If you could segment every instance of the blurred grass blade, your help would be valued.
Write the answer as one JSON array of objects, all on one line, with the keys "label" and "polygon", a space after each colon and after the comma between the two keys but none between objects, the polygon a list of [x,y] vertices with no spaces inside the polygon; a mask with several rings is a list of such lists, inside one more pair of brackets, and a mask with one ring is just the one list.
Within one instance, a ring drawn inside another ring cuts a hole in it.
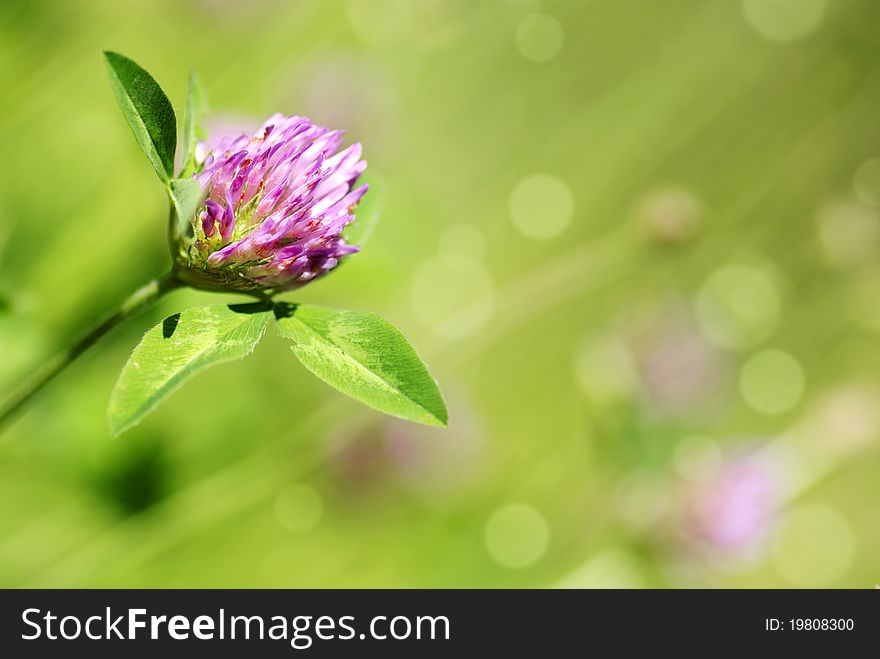
[{"label": "blurred grass blade", "polygon": [[217,305],[198,307],[170,316],[147,332],[126,363],[112,393],[108,409],[108,427],[114,436],[135,425],[188,379],[208,366],[241,358],[251,353],[262,336],[271,313],[262,303],[236,306]]},{"label": "blurred grass blade", "polygon": [[207,97],[201,79],[195,70],[190,70],[187,97],[187,104],[184,116],[181,172],[180,176],[184,177],[192,174],[195,169],[195,154],[198,141],[204,137],[201,121],[207,109]]},{"label": "blurred grass blade", "polygon": [[160,178],[165,182],[173,177],[174,158],[176,143],[176,119],[170,102],[156,81],[143,69],[132,61],[117,53],[108,51],[103,53],[107,64],[112,87],[120,108],[138,143],[149,159]]},{"label": "blurred grass blade", "polygon": [[173,203],[177,217],[175,228],[178,236],[186,234],[188,230],[193,216],[203,198],[203,192],[197,179],[193,178],[186,179],[175,179],[169,182],[169,194]]},{"label": "blurred grass blade", "polygon": [[426,425],[446,426],[448,417],[444,401],[435,381],[412,347],[398,330],[383,318],[373,313],[303,305],[289,305],[275,310],[281,335],[294,341],[293,351],[301,362],[315,375],[340,391],[382,412]]}]

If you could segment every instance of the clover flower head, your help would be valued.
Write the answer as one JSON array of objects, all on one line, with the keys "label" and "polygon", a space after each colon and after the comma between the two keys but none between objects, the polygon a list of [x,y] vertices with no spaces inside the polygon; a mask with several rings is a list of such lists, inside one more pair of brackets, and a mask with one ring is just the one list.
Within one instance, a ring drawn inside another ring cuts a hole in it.
[{"label": "clover flower head", "polygon": [[359,250],[357,246],[347,244],[342,232],[354,219],[354,209],[369,187],[365,184],[355,187],[356,181],[366,167],[359,142],[340,151],[343,133],[314,125],[308,118],[273,114],[254,135],[227,135],[199,144],[196,155],[197,169],[193,175],[200,184],[204,200],[191,220],[193,232],[181,242],[178,259],[189,282],[204,288],[271,293],[301,287],[333,269],[343,257]]}]

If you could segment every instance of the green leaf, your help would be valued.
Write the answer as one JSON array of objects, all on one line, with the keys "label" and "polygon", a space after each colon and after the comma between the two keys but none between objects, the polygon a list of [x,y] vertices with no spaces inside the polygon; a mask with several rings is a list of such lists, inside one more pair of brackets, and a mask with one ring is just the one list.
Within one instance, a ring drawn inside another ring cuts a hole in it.
[{"label": "green leaf", "polygon": [[173,177],[174,156],[176,145],[176,119],[170,102],[156,81],[143,69],[132,61],[117,53],[108,51],[104,53],[114,94],[125,118],[129,125],[139,145],[149,159],[160,178],[165,182]]},{"label": "green leaf", "polygon": [[192,218],[203,199],[203,192],[197,179],[193,178],[174,179],[169,182],[168,191],[174,206],[177,218],[176,227],[176,232],[178,236],[187,234]]},{"label": "green leaf", "polygon": [[211,365],[239,359],[251,353],[264,333],[271,311],[264,303],[231,306],[219,305],[198,307],[170,316],[147,332],[126,363],[113,390],[108,408],[108,427],[114,436],[135,425],[194,374]]},{"label": "green leaf", "polygon": [[181,178],[190,175],[195,171],[195,156],[198,140],[204,137],[201,122],[207,108],[207,97],[201,80],[195,70],[190,70],[187,97],[187,104],[184,116],[182,153]]},{"label": "green leaf", "polygon": [[315,375],[340,391],[384,413],[432,426],[447,426],[448,416],[444,401],[435,381],[412,347],[398,330],[381,316],[373,313],[303,305],[277,305],[276,310],[280,334],[294,341],[293,351],[301,362]]},{"label": "green leaf", "polygon": [[363,246],[371,236],[379,222],[384,204],[384,186],[382,180],[375,175],[371,175],[369,180],[357,182],[359,186],[362,182],[368,183],[370,187],[358,205],[355,212],[356,220],[345,229],[344,234],[347,244]]}]

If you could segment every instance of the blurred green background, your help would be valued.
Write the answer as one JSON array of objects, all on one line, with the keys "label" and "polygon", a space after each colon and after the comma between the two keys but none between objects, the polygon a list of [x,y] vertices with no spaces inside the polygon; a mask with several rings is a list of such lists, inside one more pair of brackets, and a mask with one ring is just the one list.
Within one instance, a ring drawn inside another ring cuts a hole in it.
[{"label": "blurred green background", "polygon": [[592,586],[871,587],[880,580],[880,215],[880,3],[870,0],[615,1],[451,0],[60,2],[3,0],[0,16],[0,389],[5,392],[135,288],[166,269],[164,194],[120,115],[106,79],[101,49],[122,51],[154,74],[182,116],[187,71],[194,66],[206,81],[216,122],[260,121],[274,111],[307,115],[362,142],[385,212],[367,248],[332,275],[286,299],[379,311],[402,328],[432,368],[450,402],[450,429],[434,430],[389,420],[334,392],[304,371],[284,341],[270,333],[250,359],[201,373],[137,428],[111,441],[103,415],[116,375],[141,334],[168,313],[224,297],[183,290],[124,327],[70,368],[0,440],[0,584],[5,586],[226,587]]}]

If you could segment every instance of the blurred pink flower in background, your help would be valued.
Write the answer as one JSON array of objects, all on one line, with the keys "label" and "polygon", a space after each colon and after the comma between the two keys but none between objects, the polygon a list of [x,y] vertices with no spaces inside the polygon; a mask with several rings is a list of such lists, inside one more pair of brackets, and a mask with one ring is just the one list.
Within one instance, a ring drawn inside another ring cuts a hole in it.
[{"label": "blurred pink flower in background", "polygon": [[676,307],[661,310],[658,317],[653,318],[638,335],[634,342],[634,350],[639,368],[643,390],[648,402],[658,411],[669,414],[695,416],[718,393],[725,379],[726,369],[720,353],[705,340],[687,314]]},{"label": "blurred pink flower in background", "polygon": [[633,211],[633,216],[639,227],[652,243],[660,245],[676,245],[684,243],[694,237],[702,220],[703,211],[701,203],[694,192],[680,186],[667,185],[649,191],[639,200]]},{"label": "blurred pink flower in background", "polygon": [[455,416],[447,429],[420,427],[410,423],[390,419],[386,422],[385,439],[387,449],[400,478],[414,489],[439,493],[451,492],[466,486],[478,472],[483,454],[481,425],[473,411],[454,399],[450,409],[455,409]]},{"label": "blurred pink flower in background", "polygon": [[376,423],[354,425],[350,424],[335,429],[328,438],[326,448],[329,471],[332,478],[344,493],[354,494],[356,498],[381,488],[382,484],[387,483],[389,472],[389,459],[384,445],[382,426]]},{"label": "blurred pink flower in background", "polygon": [[753,455],[742,455],[725,460],[714,477],[704,482],[690,484],[685,487],[682,508],[682,529],[686,535],[711,553],[746,558],[757,549],[767,537],[774,524],[776,510],[781,500],[777,485],[778,476],[770,466]]},{"label": "blurred pink flower in background", "polygon": [[424,428],[392,419],[356,424],[339,428],[328,438],[327,450],[331,474],[343,490],[359,496],[377,492],[391,485],[401,485],[411,491],[438,496],[454,493],[470,483],[482,464],[483,449],[481,426],[477,417],[467,406],[453,396],[448,408],[456,410],[448,429]]}]

